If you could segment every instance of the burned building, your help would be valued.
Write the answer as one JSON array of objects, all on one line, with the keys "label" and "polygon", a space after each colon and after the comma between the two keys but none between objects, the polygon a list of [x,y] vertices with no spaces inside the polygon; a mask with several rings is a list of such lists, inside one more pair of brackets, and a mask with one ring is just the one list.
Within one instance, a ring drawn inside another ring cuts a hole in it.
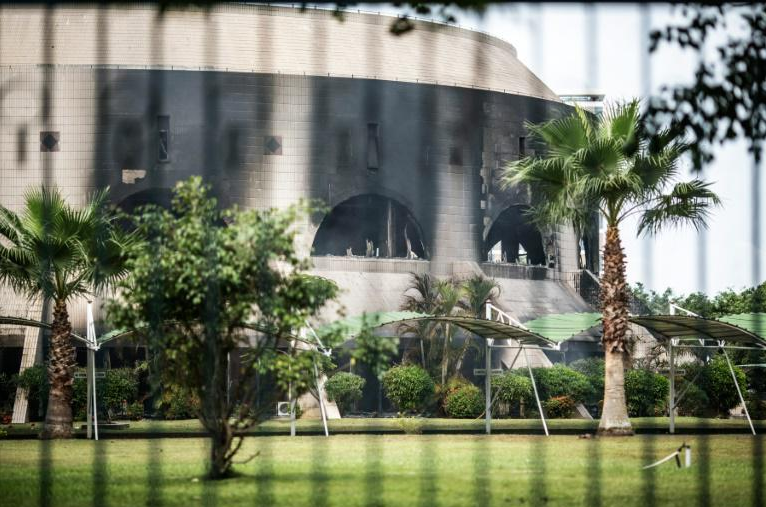
[{"label": "burned building", "polygon": [[[299,224],[302,252],[313,255],[314,272],[336,281],[342,289],[341,303],[349,314],[398,308],[411,272],[460,277],[482,272],[499,280],[502,308],[522,321],[546,313],[585,310],[587,306],[566,283],[578,269],[579,247],[573,231],[564,227],[540,231],[522,213],[531,198],[527,188],[503,189],[498,179],[505,164],[537,149],[527,138],[524,122],[538,122],[567,113],[570,108],[518,60],[514,46],[489,35],[443,24],[415,20],[412,31],[395,37],[390,32],[392,17],[346,11],[341,21],[329,11],[243,4],[180,9],[138,5],[120,6],[0,6],[0,204],[19,210],[27,187],[40,184],[57,185],[72,203],[83,203],[94,190],[110,186],[112,201],[128,210],[148,202],[166,203],[176,181],[202,174],[223,204],[252,208],[284,207],[303,199],[322,202],[327,210]],[[41,359],[34,333],[5,331],[4,367],[13,370]],[[0,313],[16,304],[17,297],[4,288],[0,300]],[[70,310],[76,330],[85,326],[78,304]],[[25,310],[44,312],[42,304]]]}]

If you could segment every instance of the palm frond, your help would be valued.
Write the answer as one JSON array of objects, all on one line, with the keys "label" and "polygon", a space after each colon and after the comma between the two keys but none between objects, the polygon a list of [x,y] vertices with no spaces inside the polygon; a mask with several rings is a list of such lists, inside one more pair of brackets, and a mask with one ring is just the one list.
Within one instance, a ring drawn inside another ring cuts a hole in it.
[{"label": "palm frond", "polygon": [[640,218],[638,233],[657,233],[664,227],[669,226],[673,227],[689,223],[697,229],[705,227],[711,209],[721,204],[720,198],[710,189],[711,184],[696,179],[691,181],[677,183],[668,194],[661,195],[648,204],[646,209]]}]

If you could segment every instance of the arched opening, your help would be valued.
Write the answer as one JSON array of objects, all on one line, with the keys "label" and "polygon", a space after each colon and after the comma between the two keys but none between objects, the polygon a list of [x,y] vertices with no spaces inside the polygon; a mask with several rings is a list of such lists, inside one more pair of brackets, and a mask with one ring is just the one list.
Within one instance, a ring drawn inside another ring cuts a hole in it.
[{"label": "arched opening", "polygon": [[490,262],[503,262],[530,265],[546,265],[545,249],[541,233],[525,214],[525,206],[511,206],[502,212],[495,221],[490,229],[484,244],[484,258]]},{"label": "arched opening", "polygon": [[398,201],[375,194],[365,194],[353,197],[335,206],[322,222],[315,236],[312,248],[314,255],[358,256],[388,258],[426,259],[428,254],[424,243],[421,229],[410,211]]},{"label": "arched opening", "polygon": [[166,209],[170,209],[172,200],[172,190],[165,188],[151,188],[137,192],[126,197],[119,202],[118,207],[126,213],[131,214],[141,207],[150,204],[154,204]]}]

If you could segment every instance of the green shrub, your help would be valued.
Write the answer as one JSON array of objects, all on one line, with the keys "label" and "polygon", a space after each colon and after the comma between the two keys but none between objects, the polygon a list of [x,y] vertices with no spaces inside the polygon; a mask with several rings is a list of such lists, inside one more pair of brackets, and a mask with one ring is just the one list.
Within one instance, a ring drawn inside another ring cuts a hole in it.
[{"label": "green shrub", "polygon": [[575,408],[576,403],[568,396],[558,396],[548,399],[543,403],[543,407],[546,417],[551,419],[560,418],[569,418],[572,414]]},{"label": "green shrub", "polygon": [[596,404],[603,398],[604,390],[605,364],[603,359],[594,357],[576,360],[568,366],[576,371],[581,373],[586,376],[592,388],[592,393],[584,402],[591,404]]},{"label": "green shrub", "polygon": [[14,376],[8,375],[4,373],[0,373],[0,415],[12,412],[17,382],[17,378]]},{"label": "green shrub", "polygon": [[447,415],[454,418],[473,418],[477,417],[483,412],[485,401],[483,392],[475,385],[469,384],[457,389],[448,394],[444,402],[444,408]]},{"label": "green shrub", "polygon": [[588,398],[593,396],[593,388],[585,375],[566,366],[559,364],[549,368],[534,368],[533,371],[541,400],[564,396],[570,398],[575,404],[585,402]]},{"label": "green shrub", "polygon": [[128,419],[136,421],[143,419],[144,415],[144,407],[143,403],[139,401],[135,401],[135,402],[128,404],[125,411],[125,415]]},{"label": "green shrub", "polygon": [[683,396],[678,402],[677,410],[679,415],[683,416],[700,417],[704,416],[707,411],[710,404],[709,400],[705,392],[701,388],[694,384],[689,385],[684,385],[682,388],[686,390]]},{"label": "green shrub", "polygon": [[337,403],[341,412],[345,413],[352,408],[354,403],[362,398],[362,390],[366,382],[361,376],[347,372],[338,372],[328,379],[325,385],[325,389],[329,400]]},{"label": "green shrub", "polygon": [[[718,355],[705,365],[697,382],[700,387],[704,390],[709,400],[709,407],[722,416],[727,416],[730,410],[735,407],[740,403],[736,388],[726,361],[725,357]],[[744,395],[746,391],[746,375],[742,369],[734,366],[734,370],[738,383]]]},{"label": "green shrub", "polygon": [[383,376],[383,385],[385,393],[389,400],[402,412],[423,412],[433,398],[435,390],[434,382],[429,375],[423,368],[413,365],[401,365],[389,369]]},{"label": "green shrub", "polygon": [[523,417],[523,407],[534,407],[534,394],[531,380],[527,377],[508,371],[501,375],[492,377],[491,382],[496,397],[499,402],[507,404],[509,410],[514,407],[518,406]]},{"label": "green shrub", "polygon": [[659,416],[666,412],[669,381],[665,376],[645,369],[633,369],[625,372],[625,390],[626,400],[629,416],[634,417]]},{"label": "green shrub", "polygon": [[48,382],[46,366],[41,364],[32,366],[26,369],[18,375],[17,380],[18,386],[27,389],[27,393],[31,420],[40,420],[44,419],[47,408],[47,403],[49,387]]},{"label": "green shrub", "polygon": [[164,419],[172,420],[196,418],[202,405],[198,397],[185,388],[172,384],[165,386],[159,399],[157,406],[162,413]]},{"label": "green shrub", "polygon": [[[137,373],[132,368],[107,369],[104,377],[96,380],[98,410],[100,414],[124,415],[126,405],[137,402],[139,382]],[[30,406],[38,407],[37,414],[44,418],[47,402],[49,389],[48,384],[46,365],[36,365],[24,370],[18,377],[18,385],[27,389]],[[83,378],[75,378],[73,384],[73,391],[72,408],[74,418],[81,420],[86,417],[87,403],[87,380]],[[85,368],[78,368],[78,372],[85,372]]]}]

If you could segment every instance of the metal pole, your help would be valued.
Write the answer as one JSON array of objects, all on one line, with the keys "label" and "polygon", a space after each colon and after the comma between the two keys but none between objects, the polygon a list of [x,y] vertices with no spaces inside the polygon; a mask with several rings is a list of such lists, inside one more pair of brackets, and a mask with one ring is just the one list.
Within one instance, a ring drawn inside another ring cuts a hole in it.
[{"label": "metal pole", "polygon": [[95,351],[91,350],[92,358],[91,364],[92,368],[92,394],[93,398],[92,399],[93,416],[94,436],[95,440],[99,440],[98,429],[97,406],[96,374],[95,361]]},{"label": "metal pole", "polygon": [[[485,431],[487,435],[491,435],[491,351],[489,339],[484,337],[485,341]],[[492,320],[491,304],[488,299],[485,303],[485,316],[486,320]]]},{"label": "metal pole", "polygon": [[542,407],[535,381],[531,366],[528,357],[526,349],[522,348],[532,383],[535,396],[539,412],[546,436],[549,436],[549,433]]},{"label": "metal pole", "polygon": [[87,354],[86,379],[87,389],[87,408],[86,412],[87,432],[87,439],[91,439],[93,431],[92,422],[92,415],[93,411],[92,402],[93,402],[92,395],[92,386],[91,371],[93,360],[93,351],[88,347]]},{"label": "metal pole", "polygon": [[289,393],[290,409],[290,436],[292,437],[296,436],[296,429],[295,406],[296,403],[293,397],[291,382],[288,389]]},{"label": "metal pole", "polygon": [[673,340],[671,339],[668,343],[669,369],[669,433],[674,435],[675,429],[675,374],[674,353]]},{"label": "metal pole", "polygon": [[328,425],[325,405],[324,404],[322,393],[323,385],[320,378],[318,368],[315,360],[314,364],[315,382],[316,380],[317,393],[320,409],[325,435],[327,437],[329,436]]},{"label": "metal pole", "polygon": [[729,359],[728,355],[723,347],[720,347],[725,357],[733,379],[738,395],[743,407],[749,424],[753,435],[757,435],[755,430],[751,419],[744,399],[740,388],[732,365]]},{"label": "metal pole", "polygon": [[491,350],[489,342],[489,339],[485,338],[485,430],[487,435],[491,435]]}]

